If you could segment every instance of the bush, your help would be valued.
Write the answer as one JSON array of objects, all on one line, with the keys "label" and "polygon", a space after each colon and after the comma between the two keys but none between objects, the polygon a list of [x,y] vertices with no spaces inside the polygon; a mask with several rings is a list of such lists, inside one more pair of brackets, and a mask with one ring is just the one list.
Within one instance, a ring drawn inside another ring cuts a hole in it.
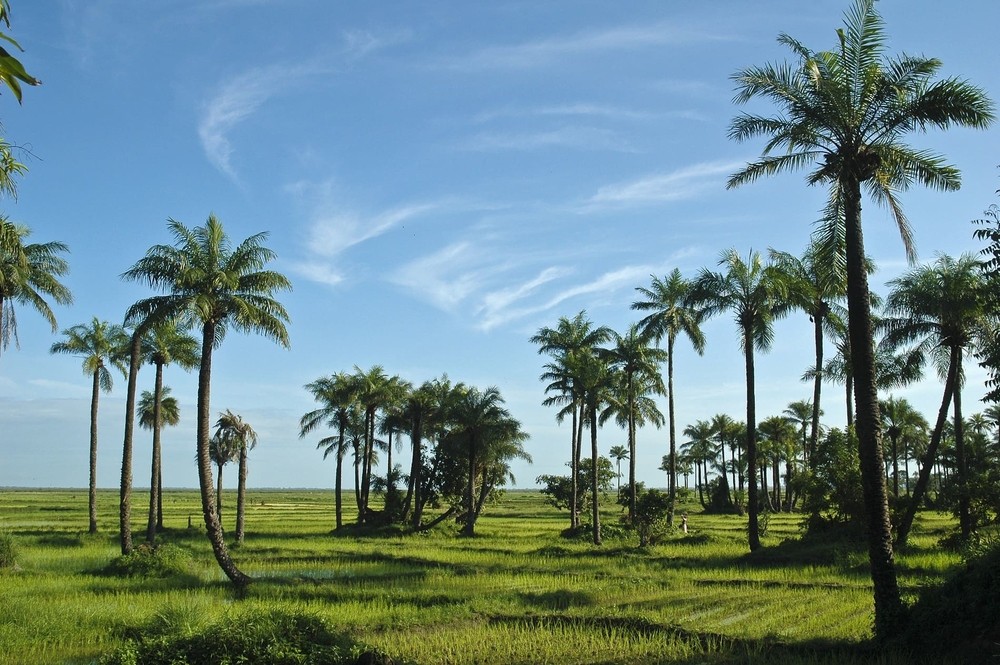
[{"label": "bush", "polygon": [[333,632],[321,618],[301,613],[247,611],[228,615],[218,622],[193,633],[144,636],[128,643],[100,660],[101,665],[235,665],[239,663],[267,663],[273,665],[318,665],[352,663],[364,649],[346,637]]},{"label": "bush", "polygon": [[671,506],[668,494],[653,489],[644,492],[637,498],[636,513],[634,519],[635,525],[640,537],[640,546],[655,544],[668,530],[668,517]]},{"label": "bush", "polygon": [[18,554],[17,548],[13,538],[10,534],[6,533],[0,532],[0,569],[15,567]]},{"label": "bush", "polygon": [[131,577],[164,578],[187,575],[191,573],[192,561],[190,554],[177,546],[166,544],[151,546],[144,543],[135,548],[132,553],[114,558],[103,571],[107,575]]}]

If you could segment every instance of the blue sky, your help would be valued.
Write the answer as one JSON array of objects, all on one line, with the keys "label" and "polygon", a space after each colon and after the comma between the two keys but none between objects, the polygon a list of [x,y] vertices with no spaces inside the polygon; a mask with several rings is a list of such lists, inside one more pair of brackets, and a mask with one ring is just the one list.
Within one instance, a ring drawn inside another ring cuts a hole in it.
[{"label": "blue sky", "polygon": [[[333,464],[298,435],[298,417],[315,406],[303,385],[324,374],[377,364],[415,383],[441,375],[483,387],[496,384],[528,431],[535,464],[514,467],[521,487],[542,473],[563,473],[570,433],[542,406],[541,358],[527,339],[539,328],[585,308],[595,323],[625,330],[636,288],[676,267],[689,276],[716,263],[722,249],[803,251],[825,196],[796,173],[726,192],[725,177],[759,154],[760,143],[732,144],[726,130],[736,111],[730,76],[740,68],[789,58],[775,38],[783,31],[814,48],[833,48],[847,2],[515,2],[335,3],[316,0],[16,1],[11,32],[26,49],[21,61],[45,84],[26,90],[22,107],[4,90],[0,103],[4,135],[31,151],[17,201],[2,200],[3,213],[32,227],[34,241],[62,240],[71,246],[73,306],[56,308],[60,329],[98,317],[118,322],[128,305],[150,292],[118,277],[153,244],[168,242],[167,217],[196,226],[214,212],[236,240],[264,230],[295,290],[282,298],[292,314],[290,351],[259,338],[231,334],[215,357],[212,409],[239,411],[261,434],[249,471],[252,486],[332,487]],[[0,357],[0,486],[86,486],[89,384],[76,359],[47,352],[56,338],[33,311],[18,309],[21,346]],[[903,195],[921,260],[980,249],[969,222],[997,199],[1000,134],[994,129],[914,135],[912,145],[942,152],[963,171],[963,189],[951,194],[916,189]],[[940,57],[943,75],[965,77],[999,99],[1000,79],[991,53],[1000,7],[994,0],[968,0],[946,10],[931,0],[882,0],[892,51]],[[724,315],[707,323],[705,357],[680,344],[676,374],[679,427],[722,411],[743,419],[743,369],[734,322]],[[810,323],[795,313],[778,326],[773,353],[758,358],[758,415],[774,415],[811,391],[799,378],[812,359]],[[193,486],[195,376],[169,367],[165,379],[181,402],[182,424],[164,433],[166,486]],[[908,266],[889,214],[869,202],[864,211],[867,249],[880,268],[871,284],[877,291]],[[116,487],[120,466],[124,380],[101,403],[99,485]],[[659,485],[667,431],[647,429],[638,436],[640,479]],[[898,393],[932,416],[939,399],[939,382],[934,377]],[[843,425],[843,390],[825,386],[825,423]],[[148,434],[142,431],[136,449],[135,483],[148,484]],[[983,375],[973,367],[966,390],[966,411],[977,411]],[[601,434],[601,449],[625,442],[622,430],[608,426]],[[139,380],[148,389],[154,374],[147,368]]]}]

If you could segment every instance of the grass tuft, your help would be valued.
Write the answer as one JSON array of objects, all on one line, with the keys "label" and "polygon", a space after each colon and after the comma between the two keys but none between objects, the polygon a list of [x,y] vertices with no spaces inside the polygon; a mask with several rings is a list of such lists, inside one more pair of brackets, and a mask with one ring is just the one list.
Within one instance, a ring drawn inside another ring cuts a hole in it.
[{"label": "grass tuft", "polygon": [[135,548],[131,554],[115,557],[101,572],[106,575],[124,577],[165,578],[187,576],[191,574],[192,566],[192,559],[189,553],[182,548],[169,544],[163,544],[152,546],[144,543]]},{"label": "grass tuft", "polygon": [[4,532],[0,532],[0,569],[14,568],[17,564],[17,560],[18,552],[16,544],[13,538],[10,534]]}]

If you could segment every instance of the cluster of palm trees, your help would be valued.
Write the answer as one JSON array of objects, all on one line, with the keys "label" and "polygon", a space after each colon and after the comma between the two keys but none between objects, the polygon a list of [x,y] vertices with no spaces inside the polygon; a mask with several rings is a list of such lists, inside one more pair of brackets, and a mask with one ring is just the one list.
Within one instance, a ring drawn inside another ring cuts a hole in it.
[{"label": "cluster of palm trees", "polygon": [[[450,381],[446,375],[415,386],[397,376],[389,376],[380,365],[364,370],[355,366],[353,373],[341,372],[312,381],[305,387],[321,406],[301,416],[299,436],[304,437],[322,426],[335,432],[319,440],[317,447],[335,458],[335,527],[343,528],[343,460],[349,449],[353,455],[355,498],[359,525],[399,522],[422,530],[453,516],[463,523],[462,534],[473,535],[478,517],[494,492],[513,480],[509,464],[516,459],[531,461],[523,446],[528,437],[517,420],[509,412],[497,387],[482,389]],[[412,446],[409,473],[403,473],[391,460],[396,436],[406,433]],[[372,510],[370,499],[374,488],[384,490],[383,511]],[[445,510],[428,524],[423,522],[426,507],[443,506]],[[385,476],[377,476],[378,450],[386,451]],[[406,482],[406,496],[401,496],[398,481]]]}]

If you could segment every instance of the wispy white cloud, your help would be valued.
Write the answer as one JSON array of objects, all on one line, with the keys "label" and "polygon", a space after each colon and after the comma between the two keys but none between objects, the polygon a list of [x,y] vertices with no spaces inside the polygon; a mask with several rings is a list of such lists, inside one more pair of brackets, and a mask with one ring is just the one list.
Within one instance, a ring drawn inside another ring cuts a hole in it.
[{"label": "wispy white cloud", "polygon": [[584,210],[609,206],[626,206],[645,205],[693,198],[710,190],[720,190],[724,188],[725,177],[744,166],[746,162],[704,162],[666,173],[650,175],[628,182],[601,187],[584,205]]},{"label": "wispy white cloud", "polygon": [[632,50],[643,47],[670,44],[687,44],[728,39],[722,35],[705,32],[691,26],[679,26],[674,23],[663,22],[647,25],[621,26],[603,30],[579,32],[573,35],[553,37],[514,45],[488,47],[452,60],[448,65],[454,68],[472,70],[502,68],[516,69],[537,67],[563,57],[581,54],[620,50]]},{"label": "wispy white cloud", "polygon": [[481,133],[466,141],[461,147],[467,150],[480,151],[498,151],[503,150],[526,151],[557,147],[591,151],[636,152],[635,148],[626,140],[613,131],[588,127],[565,127],[548,131],[517,133]]},{"label": "wispy white cloud", "polygon": [[500,118],[517,117],[596,117],[617,120],[643,120],[657,117],[658,114],[607,105],[580,102],[571,104],[530,107],[523,107],[509,106],[480,113],[473,118],[476,123],[486,123]]}]

